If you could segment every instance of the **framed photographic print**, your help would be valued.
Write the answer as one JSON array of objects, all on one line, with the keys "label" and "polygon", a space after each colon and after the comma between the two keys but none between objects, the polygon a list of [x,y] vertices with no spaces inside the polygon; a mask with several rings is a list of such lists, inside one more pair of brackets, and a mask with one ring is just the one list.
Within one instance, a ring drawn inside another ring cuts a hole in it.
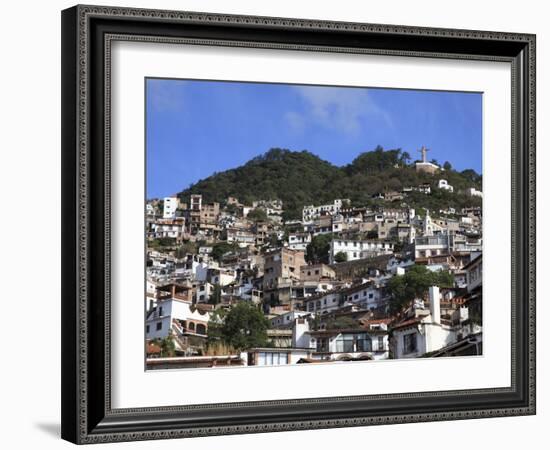
[{"label": "framed photographic print", "polygon": [[76,5],[62,12],[62,152],[63,158],[62,437],[76,444],[535,414],[535,35]]}]

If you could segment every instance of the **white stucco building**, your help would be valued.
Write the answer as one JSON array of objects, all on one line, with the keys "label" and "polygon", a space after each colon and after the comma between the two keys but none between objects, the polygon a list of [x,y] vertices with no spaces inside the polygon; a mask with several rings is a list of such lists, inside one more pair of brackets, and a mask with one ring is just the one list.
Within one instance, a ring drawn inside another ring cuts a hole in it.
[{"label": "white stucco building", "polygon": [[256,235],[252,231],[245,229],[233,227],[227,229],[227,242],[231,242],[238,243],[239,247],[243,248],[254,245],[256,241]]},{"label": "white stucco building", "polygon": [[331,264],[335,263],[335,256],[339,253],[345,253],[348,261],[350,261],[385,254],[389,254],[393,253],[394,244],[389,242],[361,240],[332,239],[330,246],[330,262]]},{"label": "white stucco building", "polygon": [[331,292],[328,292],[322,295],[316,295],[309,298],[304,299],[304,309],[310,313],[321,314],[326,314],[339,309],[341,301],[342,295],[339,291],[335,291]]},{"label": "white stucco building", "polygon": [[179,201],[177,197],[176,196],[172,196],[170,197],[166,197],[164,198],[163,209],[163,218],[168,219],[175,218],[176,216],[176,211],[178,207]]},{"label": "white stucco building", "polygon": [[466,190],[466,194],[469,196],[474,197],[478,197],[482,198],[483,196],[483,195],[482,191],[480,191],[472,187],[473,188],[467,188]]},{"label": "white stucco building", "polygon": [[149,217],[154,217],[155,215],[155,210],[154,206],[150,203],[146,203],[146,215]]},{"label": "white stucco building", "polygon": [[455,311],[453,321],[441,319],[441,295],[437,286],[431,286],[429,290],[429,313],[417,315],[402,321],[393,327],[394,358],[416,358],[441,349],[462,339],[470,330],[461,324],[468,320],[468,308],[460,308]]},{"label": "white stucco building", "polygon": [[335,199],[332,204],[318,205],[320,206],[308,205],[303,207],[302,219],[304,223],[310,222],[319,217],[323,214],[327,214],[334,215],[338,214],[344,204],[346,204],[350,201],[347,199]]},{"label": "white stucco building", "polygon": [[278,315],[270,319],[271,327],[274,328],[288,327],[292,325],[297,318],[301,317],[310,316],[310,312],[300,311],[293,310],[295,311],[289,311]]},{"label": "white stucco building", "polygon": [[146,339],[166,338],[169,334],[178,335],[186,334],[206,337],[207,333],[208,322],[210,318],[210,312],[193,305],[192,302],[177,294],[173,294],[164,298],[157,299],[153,307],[147,313],[145,324]]},{"label": "white stucco building", "polygon": [[330,330],[310,330],[309,321],[305,318],[299,318],[294,323],[292,342],[294,347],[308,348],[313,351],[312,360],[332,360],[336,361],[357,360],[374,360],[387,359],[389,355],[389,336],[387,326],[383,324],[377,324],[373,326],[360,327],[352,329]]},{"label": "white stucco building", "polygon": [[344,302],[358,305],[363,309],[368,309],[368,310],[376,308],[382,305],[384,299],[382,289],[374,283],[370,281],[347,289],[343,292],[343,298]]},{"label": "white stucco building", "polygon": [[185,226],[185,222],[184,218],[162,218],[164,219],[159,219],[150,225],[151,230],[148,236],[152,238],[171,238],[180,239],[184,232]]},{"label": "white stucco building", "polygon": [[448,184],[447,180],[444,179],[440,179],[438,183],[438,188],[446,190],[452,193],[454,191],[454,187],[453,186]]},{"label": "white stucco building", "polygon": [[305,251],[307,247],[311,242],[312,238],[310,233],[290,233],[288,237],[288,247],[294,250],[301,250]]}]

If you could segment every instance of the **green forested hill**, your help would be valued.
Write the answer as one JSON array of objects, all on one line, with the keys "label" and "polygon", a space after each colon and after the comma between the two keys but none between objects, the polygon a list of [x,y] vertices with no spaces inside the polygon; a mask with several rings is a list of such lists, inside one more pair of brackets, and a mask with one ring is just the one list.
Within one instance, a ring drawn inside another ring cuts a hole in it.
[{"label": "green forested hill", "polygon": [[[446,164],[447,170],[434,176],[423,174],[417,174],[408,154],[398,149],[385,151],[379,146],[373,151],[361,153],[353,162],[346,166],[339,167],[321,159],[309,151],[296,152],[282,149],[273,149],[237,168],[218,173],[199,181],[178,195],[186,202],[190,194],[202,194],[205,202],[217,201],[223,204],[228,196],[236,196],[242,203],[249,204],[254,200],[267,199],[281,199],[284,203],[286,218],[300,218],[303,205],[329,203],[336,198],[349,198],[355,206],[371,206],[380,200],[372,200],[373,193],[390,191],[399,191],[406,186],[414,186],[424,183],[430,183],[433,189],[440,178],[445,178],[457,191],[469,187],[481,188],[481,176],[470,170],[459,172],[452,170],[450,164]],[[450,206],[459,207],[480,204],[480,200],[435,189],[432,195],[414,194],[405,200],[414,207],[427,207],[433,210]]]}]

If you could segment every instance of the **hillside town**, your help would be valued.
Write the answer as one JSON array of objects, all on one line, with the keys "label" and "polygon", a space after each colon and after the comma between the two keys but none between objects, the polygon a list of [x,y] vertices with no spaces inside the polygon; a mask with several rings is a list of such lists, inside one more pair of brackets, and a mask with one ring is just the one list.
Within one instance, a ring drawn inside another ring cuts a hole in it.
[{"label": "hillside town", "polygon": [[[303,204],[301,219],[286,220],[284,201],[274,198],[258,199],[248,204],[231,195],[221,202],[207,202],[202,194],[176,195],[146,201],[146,295],[145,342],[148,369],[191,368],[241,366],[271,366],[430,357],[482,355],[482,210],[479,204],[483,193],[474,186],[458,190],[448,182],[443,166],[427,161],[424,147],[421,160],[413,164],[417,172],[430,175],[430,182],[377,193],[369,206],[352,205],[348,199],[338,198],[327,204]],[[412,207],[408,200],[413,193],[428,197],[439,191],[472,198],[472,205],[461,208],[447,206],[438,210]]]}]

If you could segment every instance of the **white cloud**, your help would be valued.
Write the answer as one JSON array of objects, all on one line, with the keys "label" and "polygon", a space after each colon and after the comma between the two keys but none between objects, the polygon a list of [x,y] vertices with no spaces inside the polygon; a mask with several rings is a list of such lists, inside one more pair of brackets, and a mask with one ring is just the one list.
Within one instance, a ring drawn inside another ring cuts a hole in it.
[{"label": "white cloud", "polygon": [[306,125],[305,121],[303,116],[298,113],[293,111],[285,112],[284,119],[290,127],[294,132],[301,133],[304,129]]},{"label": "white cloud", "polygon": [[304,111],[300,114],[294,111],[288,112],[284,118],[293,126],[299,123],[302,130],[307,124],[316,124],[348,134],[356,134],[367,126],[368,119],[377,116],[387,123],[388,127],[392,125],[390,116],[377,105],[370,96],[367,89],[359,89],[335,87],[300,86],[294,88],[305,103]]}]

